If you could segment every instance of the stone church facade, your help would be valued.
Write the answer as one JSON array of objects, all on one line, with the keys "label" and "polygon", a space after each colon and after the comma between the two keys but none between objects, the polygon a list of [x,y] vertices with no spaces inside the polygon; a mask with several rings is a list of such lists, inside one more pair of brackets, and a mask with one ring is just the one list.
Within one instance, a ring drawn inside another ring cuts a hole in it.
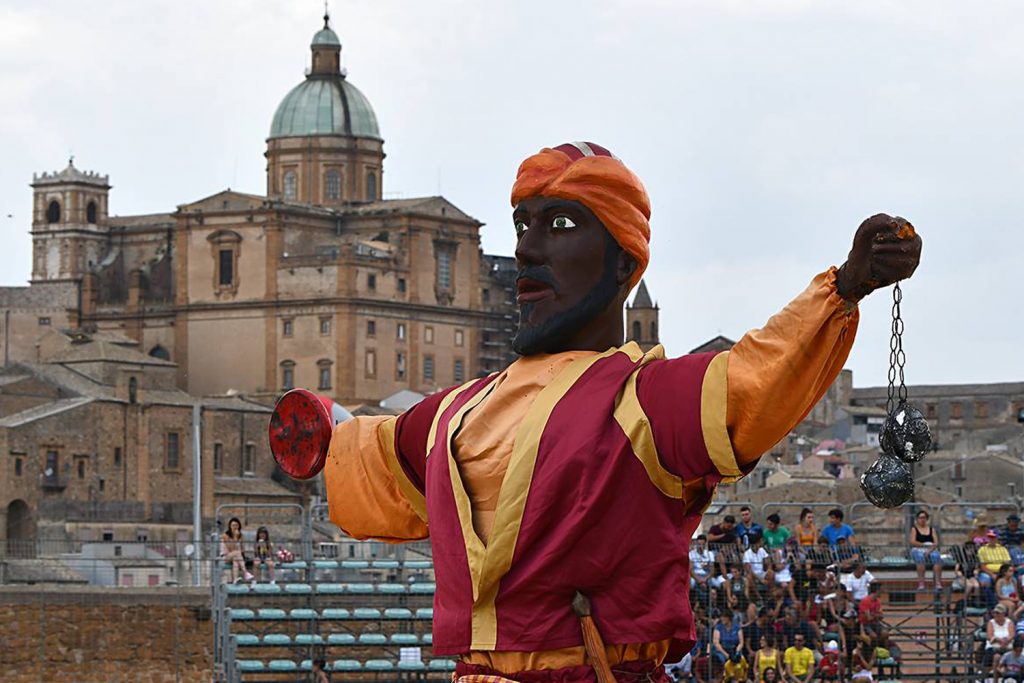
[{"label": "stone church facade", "polygon": [[289,387],[308,387],[348,404],[374,402],[401,390],[426,393],[502,368],[513,358],[510,345],[514,323],[514,259],[482,253],[479,222],[441,196],[406,199],[384,199],[384,142],[372,107],[340,67],[341,42],[326,22],[312,39],[310,73],[280,102],[266,143],[267,187],[265,196],[226,190],[159,214],[111,217],[108,210],[111,186],[109,177],[79,170],[71,161],[62,172],[37,174],[33,180],[33,266],[30,286],[0,288],[0,336],[5,364],[39,361],[38,339],[51,328],[118,333],[137,341],[142,352],[177,365],[177,387],[196,396],[234,391],[271,400]]}]

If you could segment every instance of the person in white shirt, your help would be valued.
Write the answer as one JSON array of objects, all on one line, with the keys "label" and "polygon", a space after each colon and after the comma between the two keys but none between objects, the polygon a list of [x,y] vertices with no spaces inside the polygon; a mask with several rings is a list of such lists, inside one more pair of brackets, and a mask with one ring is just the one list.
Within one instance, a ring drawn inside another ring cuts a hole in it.
[{"label": "person in white shirt", "polygon": [[841,582],[851,594],[851,599],[857,604],[868,595],[870,584],[874,581],[874,577],[866,568],[863,562],[859,562],[854,566],[852,574],[846,574],[841,577]]},{"label": "person in white shirt", "polygon": [[725,578],[721,576],[714,576],[714,568],[716,557],[714,551],[707,548],[707,538],[705,534],[699,534],[689,552],[690,584],[691,589],[695,589],[698,585],[710,587],[714,598],[715,590],[723,585]]},{"label": "person in white shirt", "polygon": [[747,536],[749,546],[743,555],[742,560],[747,578],[753,592],[756,597],[759,585],[771,586],[774,579],[774,573],[769,562],[770,556],[763,546],[761,534],[755,532]]}]

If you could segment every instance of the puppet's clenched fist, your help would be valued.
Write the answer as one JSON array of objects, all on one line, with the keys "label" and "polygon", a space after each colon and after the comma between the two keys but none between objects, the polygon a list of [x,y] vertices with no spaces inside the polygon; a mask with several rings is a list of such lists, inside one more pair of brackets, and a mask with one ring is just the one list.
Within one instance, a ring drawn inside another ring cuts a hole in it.
[{"label": "puppet's clenched fist", "polygon": [[846,262],[838,271],[836,282],[837,291],[845,300],[855,303],[876,289],[887,286],[911,276],[919,264],[922,245],[922,240],[908,221],[899,217],[892,217],[886,214],[877,214],[864,221],[855,233],[853,245]]}]

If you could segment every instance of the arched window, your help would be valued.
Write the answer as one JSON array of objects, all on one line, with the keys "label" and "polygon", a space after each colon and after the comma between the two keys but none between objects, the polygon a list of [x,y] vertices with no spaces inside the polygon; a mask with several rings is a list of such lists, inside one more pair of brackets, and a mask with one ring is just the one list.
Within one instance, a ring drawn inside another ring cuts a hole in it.
[{"label": "arched window", "polygon": [[152,357],[167,361],[170,361],[170,356],[169,351],[165,348],[158,344],[149,351],[148,355]]},{"label": "arched window", "polygon": [[657,331],[657,322],[653,320],[650,324],[650,340],[658,340]]},{"label": "arched window", "polygon": [[281,385],[285,392],[294,388],[294,371],[295,365],[294,361],[289,360],[281,361],[282,378]]},{"label": "arched window", "polygon": [[284,174],[283,183],[283,195],[285,200],[295,200],[297,196],[297,177],[294,171],[288,171]]},{"label": "arched window", "polygon": [[318,375],[319,379],[318,384],[318,389],[323,390],[327,390],[331,389],[332,362],[327,359],[322,359],[317,362],[318,368]]},{"label": "arched window", "polygon": [[377,178],[374,172],[370,171],[367,175],[366,190],[366,197],[367,201],[376,201],[377,197]]},{"label": "arched window", "polygon": [[632,341],[640,341],[642,334],[642,327],[640,321],[634,321],[632,325]]},{"label": "arched window", "polygon": [[47,214],[47,222],[51,224],[60,222],[61,216],[61,206],[56,200],[52,200],[48,205]]},{"label": "arched window", "polygon": [[95,201],[90,201],[87,205],[86,215],[88,224],[95,224],[97,221],[97,207]]},{"label": "arched window", "polygon": [[326,173],[325,180],[325,198],[329,200],[335,200],[340,199],[341,191],[341,176],[337,170],[331,169]]}]

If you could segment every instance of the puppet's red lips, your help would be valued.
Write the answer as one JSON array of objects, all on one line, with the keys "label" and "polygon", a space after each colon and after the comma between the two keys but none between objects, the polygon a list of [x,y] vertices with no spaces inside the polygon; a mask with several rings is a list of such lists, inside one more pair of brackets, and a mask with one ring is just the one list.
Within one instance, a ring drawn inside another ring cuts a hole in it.
[{"label": "puppet's red lips", "polygon": [[547,284],[531,278],[522,278],[517,281],[517,294],[516,301],[521,304],[526,303],[535,302],[554,294],[553,288]]}]

